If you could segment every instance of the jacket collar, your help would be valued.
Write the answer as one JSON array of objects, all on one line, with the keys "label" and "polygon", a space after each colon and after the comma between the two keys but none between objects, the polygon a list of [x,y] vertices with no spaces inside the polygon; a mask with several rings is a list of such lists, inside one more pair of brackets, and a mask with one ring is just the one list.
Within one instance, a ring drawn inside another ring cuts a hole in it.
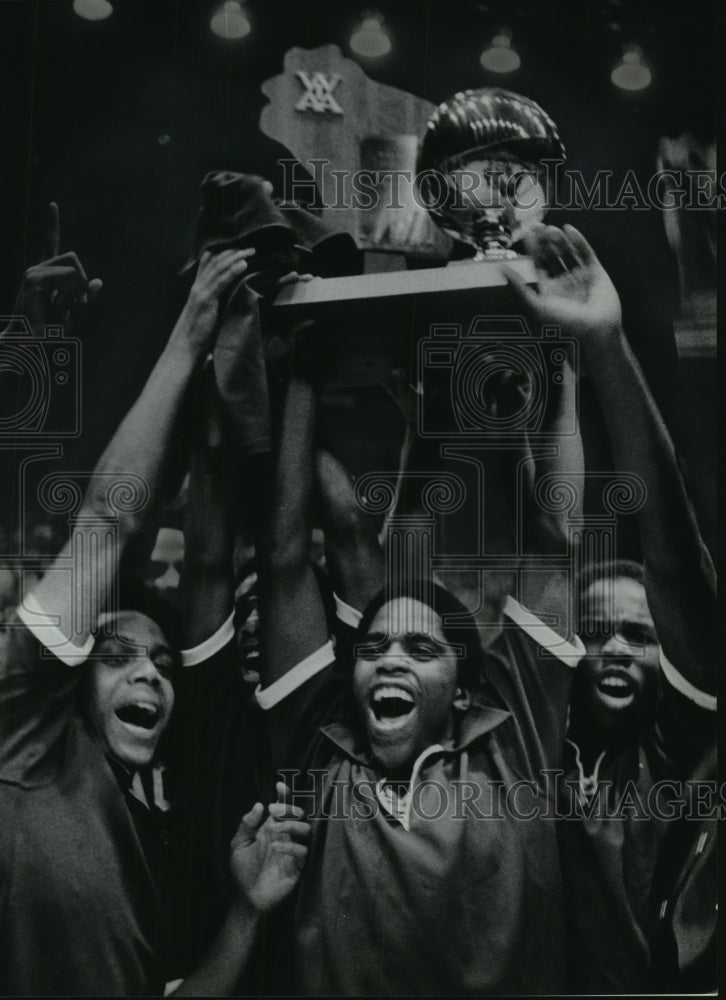
[{"label": "jacket collar", "polygon": [[[473,704],[463,715],[460,721],[458,735],[452,747],[444,747],[443,753],[457,754],[462,752],[483,736],[494,729],[511,716],[511,712],[485,705]],[[339,721],[321,727],[320,732],[347,756],[363,766],[375,767],[365,734],[361,726],[355,722]]]}]

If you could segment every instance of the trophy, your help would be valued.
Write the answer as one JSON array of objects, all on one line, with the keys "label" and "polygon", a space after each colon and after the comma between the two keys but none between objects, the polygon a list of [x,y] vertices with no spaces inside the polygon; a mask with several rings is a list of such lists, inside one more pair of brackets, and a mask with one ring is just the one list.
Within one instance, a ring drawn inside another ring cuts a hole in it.
[{"label": "trophy", "polygon": [[[334,45],[307,50],[293,47],[285,56],[284,72],[265,82],[262,89],[269,102],[261,114],[261,131],[290,150],[292,158],[280,162],[308,170],[305,177],[291,170],[291,190],[312,192],[323,221],[348,232],[362,252],[363,273],[343,273],[285,285],[273,300],[276,314],[294,313],[295,319],[314,319],[331,332],[331,351],[340,356],[345,350],[359,359],[362,382],[390,365],[392,344],[428,336],[433,325],[468,324],[478,314],[503,315],[512,311],[511,292],[497,261],[507,260],[524,281],[534,283],[536,275],[530,258],[516,255],[513,245],[534,219],[541,219],[553,200],[555,184],[553,161],[561,163],[565,154],[554,123],[534,101],[502,89],[466,90],[438,107],[421,98],[370,79]],[[450,254],[450,237],[470,245],[474,254],[490,266],[441,266]],[[335,86],[335,102],[311,96]],[[397,184],[415,176],[415,188]]]},{"label": "trophy", "polygon": [[554,122],[535,101],[498,87],[461,91],[437,108],[428,123],[419,156],[417,178],[419,197],[439,226],[452,237],[475,248],[474,261],[514,260],[518,255],[511,247],[533,222],[542,220],[554,193],[554,178],[547,169],[547,162],[564,163],[565,151]]}]

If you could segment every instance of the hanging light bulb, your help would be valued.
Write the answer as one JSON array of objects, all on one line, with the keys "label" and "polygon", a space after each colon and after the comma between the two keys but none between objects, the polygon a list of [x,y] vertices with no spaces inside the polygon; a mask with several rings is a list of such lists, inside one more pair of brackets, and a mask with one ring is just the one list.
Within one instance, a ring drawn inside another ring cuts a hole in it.
[{"label": "hanging light bulb", "polygon": [[74,0],[73,5],[74,12],[79,16],[85,19],[93,21],[103,20],[110,16],[113,12],[113,7],[109,0]]},{"label": "hanging light bulb", "polygon": [[210,23],[211,30],[220,37],[231,40],[238,40],[249,34],[251,30],[251,24],[244,13],[238,0],[226,0],[212,17]]},{"label": "hanging light bulb", "polygon": [[359,28],[351,35],[350,46],[352,51],[361,56],[369,58],[376,58],[386,55],[391,49],[391,41],[383,26],[382,19],[377,15],[364,16]]},{"label": "hanging light bulb", "polygon": [[498,73],[509,73],[518,69],[522,63],[518,54],[511,46],[511,35],[505,31],[501,31],[492,38],[491,45],[483,51],[480,57],[480,62],[483,68]]},{"label": "hanging light bulb", "polygon": [[614,68],[611,74],[611,80],[619,88],[630,91],[637,91],[647,88],[651,82],[652,76],[650,69],[642,62],[642,50],[636,46],[630,46],[624,50],[621,62]]}]

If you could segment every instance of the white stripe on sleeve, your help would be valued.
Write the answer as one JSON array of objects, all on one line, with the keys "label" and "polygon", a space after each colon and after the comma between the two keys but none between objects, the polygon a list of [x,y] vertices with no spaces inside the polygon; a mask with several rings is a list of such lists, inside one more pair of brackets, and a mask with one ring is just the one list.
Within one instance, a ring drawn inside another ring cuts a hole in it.
[{"label": "white stripe on sleeve", "polygon": [[670,662],[661,649],[660,654],[660,665],[665,678],[672,688],[700,707],[710,711],[717,711],[717,697],[701,691],[684,678]]},{"label": "white stripe on sleeve", "polygon": [[48,614],[41,606],[31,592],[25,598],[23,603],[17,609],[18,617],[38,641],[56,657],[62,662],[70,666],[79,666],[87,659],[92,649],[94,640],[90,635],[81,646],[76,645],[67,638],[56,623],[58,616]]},{"label": "white stripe on sleeve", "polygon": [[362,612],[358,610],[344,601],[335,593],[333,595],[336,608],[336,616],[342,623],[351,627],[357,629],[362,617]]},{"label": "white stripe on sleeve", "polygon": [[510,595],[508,595],[503,612],[513,621],[531,638],[542,647],[546,649],[568,666],[576,668],[586,651],[584,645],[578,636],[573,635],[570,640],[565,640],[552,629]]},{"label": "white stripe on sleeve", "polygon": [[334,643],[330,639],[326,644],[315,651],[270,685],[263,690],[258,684],[255,695],[258,704],[264,710],[268,710],[274,707],[318,673],[335,661]]},{"label": "white stripe on sleeve", "polygon": [[193,648],[181,651],[181,661],[183,667],[190,667],[198,665],[211,658],[228,644],[234,636],[234,610],[226,620],[213,635]]}]

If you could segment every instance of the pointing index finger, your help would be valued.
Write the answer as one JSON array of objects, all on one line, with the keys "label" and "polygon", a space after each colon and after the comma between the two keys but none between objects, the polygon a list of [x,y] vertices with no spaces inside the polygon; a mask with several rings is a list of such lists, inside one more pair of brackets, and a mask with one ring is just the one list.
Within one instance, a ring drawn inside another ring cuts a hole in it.
[{"label": "pointing index finger", "polygon": [[53,202],[49,203],[48,224],[45,246],[42,260],[47,260],[58,256],[60,244],[60,234],[59,211],[57,203]]}]

